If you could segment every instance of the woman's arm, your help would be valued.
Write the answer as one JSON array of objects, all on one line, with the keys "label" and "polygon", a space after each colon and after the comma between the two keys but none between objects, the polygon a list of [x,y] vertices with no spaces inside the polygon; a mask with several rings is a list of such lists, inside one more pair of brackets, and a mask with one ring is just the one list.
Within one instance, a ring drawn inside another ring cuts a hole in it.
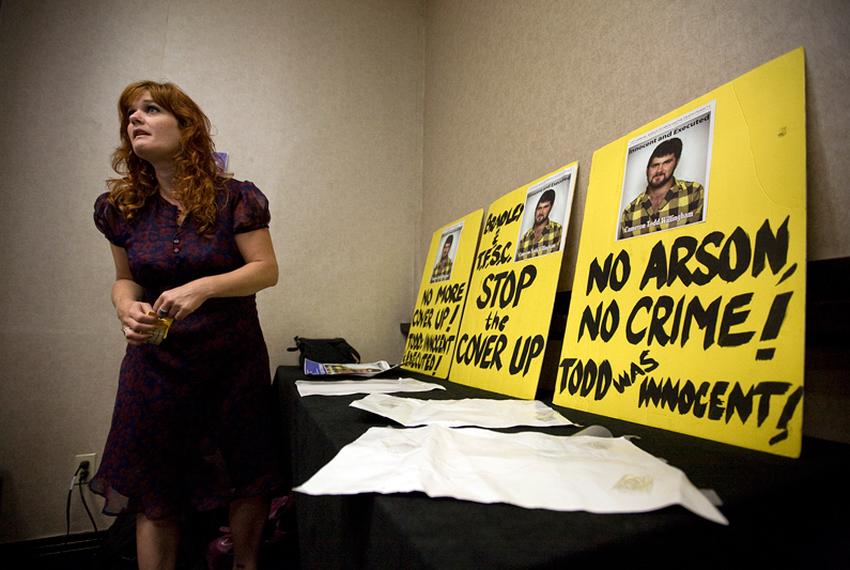
[{"label": "woman's arm", "polygon": [[277,283],[278,275],[278,267],[269,229],[262,229],[235,235],[235,242],[245,262],[243,266],[235,270],[218,275],[203,277],[180,286],[163,292],[154,304],[153,309],[157,314],[161,310],[177,320],[181,320],[193,312],[209,298],[248,296]]},{"label": "woman's arm", "polygon": [[124,248],[111,244],[111,250],[116,271],[116,278],[112,288],[112,301],[126,338],[129,344],[143,344],[148,338],[155,322],[155,318],[147,314],[154,309],[148,304],[141,301],[143,290],[133,279],[129,266],[127,254]]}]

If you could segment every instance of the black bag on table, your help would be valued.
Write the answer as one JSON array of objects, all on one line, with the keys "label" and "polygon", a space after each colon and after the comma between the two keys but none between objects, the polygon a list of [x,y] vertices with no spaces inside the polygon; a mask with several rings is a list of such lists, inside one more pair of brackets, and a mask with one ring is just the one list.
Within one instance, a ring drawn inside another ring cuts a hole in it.
[{"label": "black bag on table", "polygon": [[352,347],[345,339],[341,338],[317,339],[310,339],[297,336],[294,338],[296,346],[287,348],[289,352],[299,351],[299,365],[303,368],[305,358],[320,363],[333,363],[348,364],[360,362],[360,356],[357,350]]}]

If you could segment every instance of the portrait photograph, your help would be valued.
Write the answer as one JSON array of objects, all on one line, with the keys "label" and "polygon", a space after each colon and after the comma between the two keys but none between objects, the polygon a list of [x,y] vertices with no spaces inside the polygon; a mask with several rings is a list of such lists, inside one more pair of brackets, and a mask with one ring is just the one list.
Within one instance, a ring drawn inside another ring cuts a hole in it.
[{"label": "portrait photograph", "polygon": [[714,101],[634,139],[627,146],[622,192],[617,215],[616,235],[618,240],[654,233],[704,221],[706,215],[715,110]]},{"label": "portrait photograph", "polygon": [[447,229],[441,236],[431,273],[430,283],[433,283],[450,280],[463,226],[462,224]]},{"label": "portrait photograph", "polygon": [[522,220],[516,246],[515,261],[520,261],[560,251],[564,243],[572,201],[571,193],[573,186],[570,182],[575,171],[569,170],[530,187],[526,195]]}]

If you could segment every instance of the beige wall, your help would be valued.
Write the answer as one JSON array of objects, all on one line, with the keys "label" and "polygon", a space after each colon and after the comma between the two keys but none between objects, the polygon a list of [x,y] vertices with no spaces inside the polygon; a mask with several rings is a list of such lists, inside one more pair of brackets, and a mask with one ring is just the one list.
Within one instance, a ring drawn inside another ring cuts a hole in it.
[{"label": "beige wall", "polygon": [[[115,102],[123,86],[136,79],[173,80],[193,96],[213,121],[218,149],[229,152],[235,176],[252,180],[271,198],[272,232],[282,272],[279,286],[258,296],[272,365],[295,362],[284,350],[295,336],[344,335],[368,359],[398,360],[404,344],[398,326],[413,306],[414,256],[421,200],[421,153],[423,20],[420,0],[160,1],[135,2],[2,0],[0,18],[0,280],[2,284],[0,342],[0,471],[3,481],[0,541],[64,534],[64,498],[75,453],[101,451],[109,425],[123,343],[108,296],[113,274],[107,243],[92,225],[92,204],[110,173],[109,154],[118,140]],[[88,530],[88,521],[75,497],[73,531]]]},{"label": "beige wall", "polygon": [[[0,331],[0,471],[4,480],[0,519],[0,542],[63,533],[64,494],[74,453],[102,450],[109,422],[123,341],[108,300],[112,269],[106,244],[91,224],[91,205],[109,173],[108,155],[117,140],[114,100],[125,83],[144,77],[175,80],[195,98],[214,121],[219,149],[230,152],[235,175],[253,180],[270,196],[273,212],[272,231],[283,273],[279,286],[258,296],[273,364],[293,362],[283,350],[294,335],[344,335],[369,359],[400,357],[399,322],[408,318],[430,235],[436,228],[567,162],[581,162],[561,289],[570,286],[592,152],[633,129],[801,44],[807,51],[809,162],[809,254],[815,259],[850,255],[850,223],[843,181],[850,178],[850,162],[842,141],[850,128],[849,79],[844,62],[849,51],[850,7],[843,1],[743,1],[341,0],[259,1],[153,0],[148,2],[3,0],[0,6],[0,274],[3,327]],[[85,516],[76,513],[73,530],[86,530]]]},{"label": "beige wall", "polygon": [[845,1],[754,0],[624,1],[573,0],[569,1],[430,0],[426,6],[426,79],[422,233],[416,258],[422,263],[427,252],[427,236],[441,225],[573,160],[579,160],[579,175],[567,242],[566,259],[559,289],[571,288],[593,151],[679,106],[798,46],[806,47],[808,111],[808,250],[811,260],[850,255],[850,203],[845,188],[850,172],[850,162],[844,141],[850,129],[850,81],[846,62],[850,49],[850,4]]}]

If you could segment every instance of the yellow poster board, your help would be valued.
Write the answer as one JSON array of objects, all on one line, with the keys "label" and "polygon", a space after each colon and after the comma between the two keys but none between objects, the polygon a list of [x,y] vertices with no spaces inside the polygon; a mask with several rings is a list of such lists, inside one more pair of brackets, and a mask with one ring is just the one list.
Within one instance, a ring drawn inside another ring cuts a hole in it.
[{"label": "yellow poster board", "polygon": [[520,398],[534,399],[547,339],[573,198],[578,163],[572,163],[513,191],[491,204],[486,218],[470,284],[470,289],[454,355],[450,381]]},{"label": "yellow poster board", "polygon": [[439,229],[433,234],[428,253],[401,364],[402,368],[444,379],[448,376],[457,332],[462,319],[462,312],[468,291],[467,287],[477,247],[484,210],[479,209]]},{"label": "yellow poster board", "polygon": [[806,218],[804,54],[802,47],[770,62],[594,152],[574,284],[554,398],[556,404],[794,458],[800,455],[803,406]]}]

